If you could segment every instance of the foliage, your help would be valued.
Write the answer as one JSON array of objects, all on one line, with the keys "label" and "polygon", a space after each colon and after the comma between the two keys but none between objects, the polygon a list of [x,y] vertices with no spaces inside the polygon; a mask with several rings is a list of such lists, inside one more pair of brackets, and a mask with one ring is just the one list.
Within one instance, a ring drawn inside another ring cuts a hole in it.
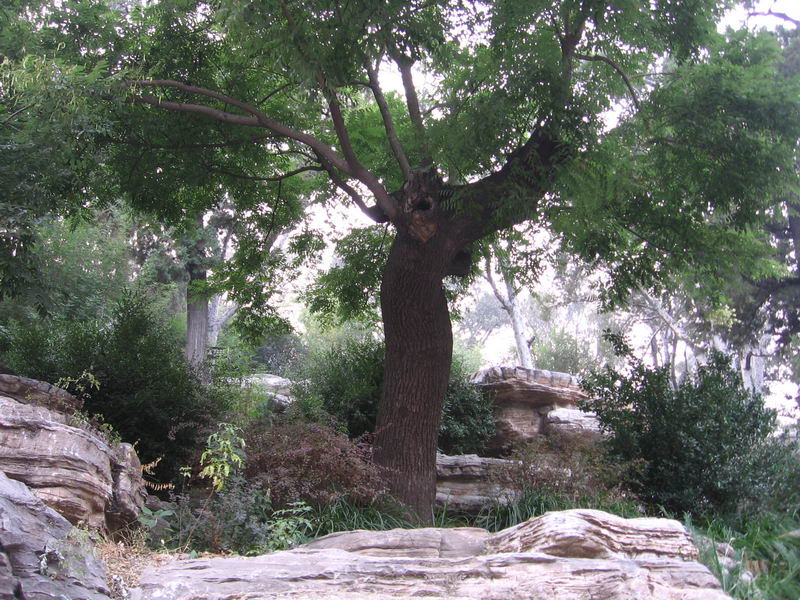
[{"label": "foliage", "polygon": [[532,350],[536,368],[579,375],[598,367],[597,360],[591,347],[591,341],[576,336],[563,329],[551,327],[547,336],[542,339],[538,338]]},{"label": "foliage", "polygon": [[636,498],[622,489],[623,468],[609,460],[598,436],[592,433],[557,434],[553,433],[516,449],[508,466],[493,475],[493,481],[502,489],[509,490],[508,494],[480,513],[475,522],[479,526],[495,531],[505,528],[552,510],[564,510],[574,508],[595,508],[628,517],[641,516],[641,509]]},{"label": "foliage", "polygon": [[[306,382],[300,389],[301,402],[314,403],[344,426],[350,438],[374,432],[383,379],[384,343],[368,330],[351,332],[311,350],[304,369],[298,377]],[[446,454],[478,453],[484,449],[486,441],[494,432],[493,404],[475,387],[470,384],[466,357],[455,354],[453,360],[438,438],[439,449]]]},{"label": "foliage", "polygon": [[206,444],[206,448],[201,455],[200,460],[201,469],[199,474],[201,478],[211,479],[213,489],[217,492],[221,492],[225,487],[227,481],[238,471],[243,467],[245,459],[245,442],[239,435],[239,429],[229,423],[219,423],[218,431],[209,435]]},{"label": "foliage", "polygon": [[168,515],[170,530],[160,544],[168,549],[204,551],[253,555],[290,548],[309,539],[312,529],[312,524],[308,517],[310,508],[301,503],[295,503],[282,510],[273,510],[269,495],[258,483],[249,482],[238,475],[233,475],[225,488],[216,493],[201,508],[196,508],[190,496],[182,495],[175,498],[177,502],[174,515]]},{"label": "foliage", "polygon": [[306,359],[307,351],[300,337],[295,334],[287,334],[280,336],[267,336],[255,349],[255,361],[264,367],[258,367],[265,372],[288,377],[293,372],[297,370],[299,364]]},{"label": "foliage", "polygon": [[262,486],[268,493],[274,508],[288,508],[292,502],[304,501],[314,507],[332,504],[342,498],[358,504],[368,504],[385,493],[385,485],[376,466],[368,460],[368,453],[346,437],[325,426],[314,423],[297,423],[266,428],[256,421],[246,432],[245,437],[249,450],[244,473],[249,480]]},{"label": "foliage", "polygon": [[668,368],[651,368],[632,358],[628,359],[630,374],[626,375],[609,368],[584,379],[583,387],[593,400],[585,403],[582,408],[596,412],[605,432],[609,433],[608,447],[611,454],[625,461],[642,462],[632,486],[643,500],[654,506],[659,505],[674,513],[709,514],[731,514],[737,511],[754,511],[773,502],[788,501],[786,486],[796,485],[795,445],[773,437],[776,423],[775,412],[765,407],[762,397],[744,389],[739,375],[731,369],[729,359],[718,353],[710,357],[709,362],[676,389],[671,389]]},{"label": "foliage", "polygon": [[168,324],[153,312],[147,296],[128,292],[114,307],[109,322],[76,322],[58,318],[27,324],[16,323],[8,328],[3,360],[23,375],[45,381],[52,381],[89,371],[96,377],[100,388],[87,391],[83,410],[101,415],[125,441],[138,442],[137,450],[144,464],[163,456],[154,474],[162,481],[174,480],[181,465],[191,462],[201,443],[200,434],[223,407],[223,399],[209,395],[186,364],[180,343],[171,334]]}]

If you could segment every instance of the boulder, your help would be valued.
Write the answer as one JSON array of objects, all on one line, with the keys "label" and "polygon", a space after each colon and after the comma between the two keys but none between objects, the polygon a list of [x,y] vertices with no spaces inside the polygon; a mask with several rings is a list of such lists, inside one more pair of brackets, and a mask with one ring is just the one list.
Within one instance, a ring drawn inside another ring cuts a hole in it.
[{"label": "boulder", "polygon": [[103,564],[94,554],[93,546],[87,532],[75,528],[63,517],[47,506],[21,482],[10,479],[0,471],[0,598],[12,600],[109,600]]},{"label": "boulder", "polygon": [[709,570],[696,561],[697,553],[686,530],[676,521],[657,519],[624,519],[598,511],[576,510],[544,515],[495,534],[475,528],[396,530],[380,532],[357,531],[332,534],[297,549],[249,558],[240,557],[181,559],[143,571],[138,588],[132,591],[131,600],[254,599],[325,598],[331,600],[372,600],[396,598],[446,598],[456,600],[718,600],[729,599]]},{"label": "boulder", "polygon": [[[581,389],[577,378],[568,374],[536,369],[527,369],[520,367],[493,367],[476,373],[472,379],[472,383],[491,395],[495,406],[496,434],[488,441],[486,453],[491,456],[500,456],[508,453],[514,446],[530,442],[538,436],[546,434],[549,426],[554,430],[559,428],[567,410],[576,411],[576,402],[589,398]],[[565,429],[569,430],[579,423],[588,426],[588,420],[576,420],[572,413],[568,414],[574,417]],[[561,417],[555,416],[552,423],[548,422],[548,415],[555,410],[561,410]]]},{"label": "boulder", "polygon": [[262,388],[271,399],[281,406],[286,406],[294,401],[292,390],[296,384],[292,380],[271,374],[254,374],[244,378],[244,383],[251,385],[255,384]]},{"label": "boulder", "polygon": [[495,458],[486,458],[475,455],[467,455],[449,456],[438,453],[436,467],[437,473],[436,504],[456,512],[476,513],[488,506],[499,503],[507,503],[517,499],[520,493],[498,484],[500,478],[493,476],[499,470],[509,465],[511,461]]},{"label": "boulder", "polygon": [[0,394],[0,470],[11,478],[24,482],[40,498],[74,524],[83,523],[96,528],[116,528],[137,518],[146,497],[139,460],[130,444],[111,445],[99,434],[89,428],[82,428],[80,418]]}]

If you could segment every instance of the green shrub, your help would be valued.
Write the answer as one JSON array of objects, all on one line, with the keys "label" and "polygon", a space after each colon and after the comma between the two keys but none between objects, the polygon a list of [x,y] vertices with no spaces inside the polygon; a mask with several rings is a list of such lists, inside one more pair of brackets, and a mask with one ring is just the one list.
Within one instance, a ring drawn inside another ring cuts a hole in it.
[{"label": "green shrub", "polygon": [[202,434],[219,412],[221,400],[206,392],[187,364],[179,341],[172,335],[168,324],[149,308],[148,300],[142,295],[127,293],[114,307],[109,323],[77,322],[58,319],[9,328],[8,350],[3,357],[20,375],[54,383],[63,378],[74,378],[85,372],[91,373],[100,385],[84,394],[84,411],[99,414],[125,441],[138,442],[137,451],[144,464],[162,457],[153,475],[160,481],[171,481],[177,476],[179,467],[190,462],[202,445]]},{"label": "green shrub", "polygon": [[787,476],[797,472],[797,453],[784,440],[773,437],[776,423],[775,412],[765,407],[762,397],[744,389],[739,375],[731,368],[729,359],[720,354],[713,354],[709,361],[675,390],[671,389],[668,368],[650,368],[630,358],[630,376],[611,369],[592,374],[583,381],[584,390],[594,399],[583,407],[597,413],[603,429],[610,434],[607,444],[612,455],[629,462],[641,462],[638,475],[631,483],[635,492],[645,501],[677,514],[729,514],[759,510],[771,502],[779,501],[792,485]]},{"label": "green shrub", "polygon": [[[383,378],[384,343],[368,332],[357,332],[312,351],[308,359],[306,369],[298,376],[306,381],[299,391],[301,403],[319,407],[338,421],[352,438],[374,431]],[[468,382],[469,374],[465,359],[456,354],[453,359],[439,434],[439,450],[448,454],[480,453],[485,447],[486,441],[494,432],[493,402]]]}]

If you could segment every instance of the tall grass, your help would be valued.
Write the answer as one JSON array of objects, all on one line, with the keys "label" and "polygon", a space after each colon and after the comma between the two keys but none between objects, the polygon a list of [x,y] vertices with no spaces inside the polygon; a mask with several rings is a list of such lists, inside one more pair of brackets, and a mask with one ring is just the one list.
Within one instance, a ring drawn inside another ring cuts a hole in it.
[{"label": "tall grass", "polygon": [[518,501],[507,504],[497,504],[482,511],[473,521],[474,526],[481,527],[494,532],[510,527],[547,512],[581,508],[601,510],[627,518],[642,517],[641,507],[633,500],[616,494],[600,492],[594,494],[564,495],[545,488],[537,490],[526,490]]},{"label": "tall grass", "polygon": [[[709,567],[719,579],[726,593],[738,600],[800,600],[800,514],[796,513],[787,515],[773,513],[764,513],[732,526],[728,522],[717,519],[697,526],[693,525],[690,518],[686,520],[701,550],[701,561]],[[701,536],[730,545],[735,550],[731,560],[726,560],[718,555],[713,546],[704,541]]]}]

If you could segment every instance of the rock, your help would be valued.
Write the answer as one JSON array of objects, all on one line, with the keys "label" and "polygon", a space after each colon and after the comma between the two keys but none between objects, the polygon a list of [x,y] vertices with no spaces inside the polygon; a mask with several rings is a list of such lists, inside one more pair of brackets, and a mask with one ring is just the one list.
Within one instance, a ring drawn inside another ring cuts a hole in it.
[{"label": "rock", "polygon": [[507,454],[514,446],[531,441],[546,432],[548,414],[555,409],[575,409],[577,401],[587,399],[586,395],[581,389],[577,378],[569,374],[518,367],[493,367],[477,373],[472,379],[473,384],[490,393],[495,405],[496,433],[487,443],[487,454],[493,456]]},{"label": "rock", "polygon": [[599,421],[595,414],[582,411],[578,409],[570,408],[556,408],[546,414],[544,429],[546,434],[556,431],[568,433],[580,433],[584,432],[599,433],[600,429]]},{"label": "rock", "polygon": [[140,465],[133,448],[126,444],[113,448],[97,433],[69,424],[78,422],[73,418],[45,407],[22,403],[7,396],[0,395],[0,470],[12,478],[23,482],[31,488],[36,495],[74,524],[83,523],[95,528],[118,527],[135,519],[144,503],[145,494]]},{"label": "rock", "polygon": [[263,389],[269,397],[282,406],[286,406],[294,401],[292,390],[296,384],[291,380],[276,375],[268,374],[253,374],[244,379],[245,384],[253,384],[257,385]]},{"label": "rock", "polygon": [[52,409],[65,414],[72,414],[81,407],[81,401],[77,398],[63,389],[45,382],[9,374],[0,374],[0,395],[4,395],[25,404],[30,404]]},{"label": "rock", "polygon": [[132,592],[132,600],[189,600],[323,598],[330,600],[372,600],[396,598],[445,598],[455,600],[719,600],[728,599],[711,573],[695,560],[697,552],[684,528],[678,522],[659,519],[623,519],[598,511],[578,510],[546,514],[494,535],[474,528],[397,530],[382,532],[357,531],[332,534],[294,550],[250,558],[234,557],[179,560],[143,572],[140,587]]},{"label": "rock", "polygon": [[95,556],[87,532],[74,528],[67,520],[43,503],[23,483],[9,479],[0,471],[0,598],[26,600],[108,600],[108,591],[105,581],[105,568]]},{"label": "rock", "polygon": [[517,499],[520,492],[504,487],[498,483],[499,478],[492,475],[512,462],[504,459],[478,457],[477,455],[468,455],[450,456],[437,454],[437,477],[436,504],[457,512],[476,513],[488,506],[507,503]]}]

